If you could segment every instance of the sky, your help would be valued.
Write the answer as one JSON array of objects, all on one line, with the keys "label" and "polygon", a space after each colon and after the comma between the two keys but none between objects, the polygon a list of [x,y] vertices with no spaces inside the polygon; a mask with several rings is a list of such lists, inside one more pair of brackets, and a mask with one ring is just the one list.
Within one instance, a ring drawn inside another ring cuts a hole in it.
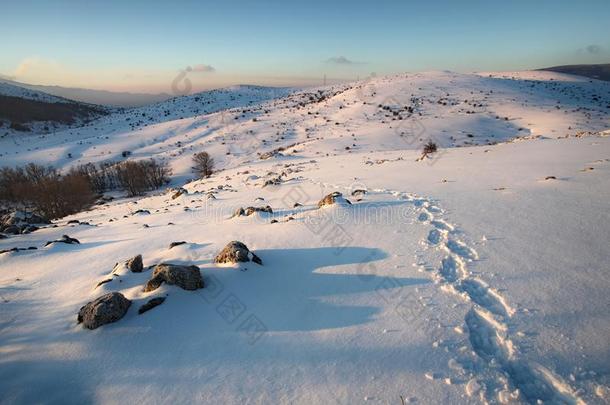
[{"label": "sky", "polygon": [[610,0],[450,1],[433,0],[317,1],[240,1],[133,1],[0,0],[0,76],[27,83],[149,93],[172,92],[188,78],[194,88],[200,90],[235,84],[253,84],[287,86],[318,85],[335,81],[363,78],[373,73],[378,75],[427,70],[479,71],[520,70],[567,64],[610,62]]}]

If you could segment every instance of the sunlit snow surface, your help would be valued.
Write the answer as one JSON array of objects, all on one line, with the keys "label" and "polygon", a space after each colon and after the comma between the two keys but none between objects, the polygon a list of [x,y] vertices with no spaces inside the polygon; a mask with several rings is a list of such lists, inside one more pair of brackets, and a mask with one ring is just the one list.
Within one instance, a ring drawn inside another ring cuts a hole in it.
[{"label": "sunlit snow surface", "polygon": [[[610,231],[610,142],[609,138],[610,84],[548,72],[459,74],[432,72],[371,79],[327,88],[299,90],[244,86],[184,97],[102,118],[86,127],[44,135],[11,135],[0,139],[0,163],[7,166],[36,161],[66,168],[78,163],[121,159],[121,151],[130,150],[133,158],[167,159],[174,169],[174,186],[191,179],[191,156],[197,151],[208,150],[222,170],[209,179],[185,184],[188,193],[172,200],[172,192],[159,191],[141,199],[122,199],[55,222],[59,226],[0,240],[0,249],[35,246],[39,249],[0,254],[0,401],[8,403],[171,402],[234,403],[392,403],[482,403],[608,403],[610,381],[608,272]],[[123,273],[97,288],[120,262],[142,253],[145,267],[163,262],[199,265],[206,288],[193,292],[166,285],[146,294],[141,289],[152,273]],[[134,302],[125,318],[90,332],[76,324],[79,307],[108,291],[119,291]],[[212,258],[231,240],[241,240],[262,259],[263,265],[218,266]],[[275,212],[231,219],[235,209],[269,204]],[[318,209],[317,201],[336,190],[352,202]],[[162,305],[140,316],[138,306],[155,296],[168,296]],[[440,147],[437,153],[420,161],[422,145],[430,139]],[[80,240],[81,245],[43,245],[65,234]],[[262,187],[266,180],[281,176],[281,184]],[[265,161],[258,155],[284,148]],[[67,225],[74,218],[92,225]],[[168,250],[173,241],[188,242]],[[133,214],[140,208],[151,214]]]}]

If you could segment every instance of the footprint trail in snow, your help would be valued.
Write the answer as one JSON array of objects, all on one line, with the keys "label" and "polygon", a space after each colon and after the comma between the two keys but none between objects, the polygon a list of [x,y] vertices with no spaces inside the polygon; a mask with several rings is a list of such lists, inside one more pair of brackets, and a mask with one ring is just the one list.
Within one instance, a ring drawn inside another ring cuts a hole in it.
[{"label": "footprint trail in snow", "polygon": [[[585,404],[578,397],[570,386],[543,366],[531,363],[523,359],[517,346],[510,338],[510,330],[509,323],[516,311],[501,294],[487,283],[474,275],[468,270],[468,263],[479,259],[479,252],[457,237],[458,232],[455,226],[441,218],[443,211],[430,200],[403,192],[380,189],[371,190],[371,194],[390,194],[402,201],[412,204],[418,209],[417,220],[421,224],[432,227],[422,244],[429,249],[436,249],[446,253],[438,265],[424,264],[423,268],[434,271],[433,275],[441,291],[452,293],[471,305],[464,318],[469,343],[477,359],[477,364],[471,368],[469,380],[464,382],[466,394],[470,396],[480,395],[483,402],[500,403],[521,402],[530,403]],[[453,329],[460,334],[464,332],[464,328],[457,326]]]}]

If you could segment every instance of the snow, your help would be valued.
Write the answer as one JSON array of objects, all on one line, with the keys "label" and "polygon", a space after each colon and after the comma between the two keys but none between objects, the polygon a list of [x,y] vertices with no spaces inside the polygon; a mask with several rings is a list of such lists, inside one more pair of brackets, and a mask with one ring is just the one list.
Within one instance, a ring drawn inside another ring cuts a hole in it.
[{"label": "snow", "polygon": [[7,96],[16,97],[49,103],[66,102],[67,100],[63,98],[54,96],[43,92],[29,89],[4,82],[0,80],[0,95]]},{"label": "snow", "polygon": [[[0,139],[2,166],[44,161],[66,169],[77,162],[119,159],[121,150],[131,150],[134,158],[165,158],[174,168],[174,183],[181,186],[190,176],[191,155],[206,149],[223,170],[209,178],[184,184],[189,193],[172,200],[172,191],[160,191],[139,199],[121,199],[54,222],[59,226],[0,240],[0,249],[35,246],[39,249],[0,254],[0,390],[3,403],[49,402],[360,403],[492,403],[607,403],[610,384],[608,266],[610,233],[610,155],[609,84],[548,72],[478,73],[427,72],[379,78],[334,87],[298,90],[236,87],[201,96],[189,96],[141,109],[119,112],[79,129],[19,139]],[[146,294],[142,289],[152,272],[129,273],[120,263],[142,253],[145,267],[163,262],[199,265],[206,287],[193,292],[166,285]],[[90,332],[75,322],[79,307],[109,291],[119,291],[134,302],[123,319]],[[243,241],[264,262],[228,266],[215,265],[212,258],[231,240]],[[237,207],[271,205],[273,213],[231,218]],[[351,202],[318,208],[317,201],[336,190]],[[163,304],[139,316],[136,309],[155,296],[168,296]],[[422,144],[432,138],[440,151],[420,161]],[[81,245],[44,244],[65,234],[80,240]],[[280,184],[263,187],[263,183],[282,174]],[[66,224],[73,218],[93,225]],[[273,157],[262,159],[257,155],[274,151]],[[171,241],[188,242],[169,249]],[[134,214],[137,209],[150,210],[150,214]],[[133,124],[143,111],[148,116]]]}]

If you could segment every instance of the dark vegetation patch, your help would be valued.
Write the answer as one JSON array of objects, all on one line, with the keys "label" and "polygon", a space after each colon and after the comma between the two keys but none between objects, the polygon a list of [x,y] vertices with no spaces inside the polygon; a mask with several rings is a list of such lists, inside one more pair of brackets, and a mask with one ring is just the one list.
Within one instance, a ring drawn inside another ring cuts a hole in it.
[{"label": "dark vegetation patch", "polygon": [[9,121],[12,129],[19,131],[29,131],[27,124],[39,121],[48,121],[68,125],[76,124],[77,120],[87,121],[109,113],[103,107],[72,102],[63,102],[51,103],[11,96],[0,95],[0,120]]},{"label": "dark vegetation patch", "polygon": [[570,65],[558,66],[541,69],[539,70],[556,72],[581,76],[605,81],[610,81],[610,64],[585,64],[581,65]]}]

